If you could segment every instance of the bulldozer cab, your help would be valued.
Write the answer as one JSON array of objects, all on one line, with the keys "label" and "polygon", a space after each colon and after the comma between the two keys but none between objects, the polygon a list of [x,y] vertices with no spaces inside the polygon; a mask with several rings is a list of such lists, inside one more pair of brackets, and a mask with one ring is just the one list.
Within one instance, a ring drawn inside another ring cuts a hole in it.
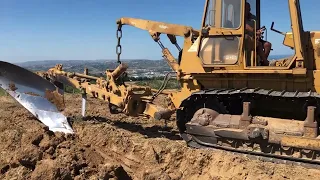
[{"label": "bulldozer cab", "polygon": [[[295,53],[294,55],[286,58],[277,60],[270,62],[269,66],[263,66],[259,65],[259,55],[257,51],[257,44],[259,40],[255,32],[251,34],[246,31],[246,23],[250,23],[246,19],[245,14],[246,9],[245,7],[246,3],[250,4],[252,17],[250,22],[255,31],[261,28],[260,0],[207,0],[205,6],[201,30],[199,47],[198,48],[198,56],[201,60],[204,67],[221,67],[234,66],[242,69],[281,69],[304,68],[304,50],[302,45],[303,43],[303,29],[300,11],[300,5],[299,0],[288,0],[288,3],[291,20],[291,32],[284,33],[274,29],[274,25],[273,21],[270,29],[277,33],[281,33],[284,37],[283,45],[294,49]],[[248,40],[248,34],[252,38]],[[271,9],[272,7],[266,7]]]}]

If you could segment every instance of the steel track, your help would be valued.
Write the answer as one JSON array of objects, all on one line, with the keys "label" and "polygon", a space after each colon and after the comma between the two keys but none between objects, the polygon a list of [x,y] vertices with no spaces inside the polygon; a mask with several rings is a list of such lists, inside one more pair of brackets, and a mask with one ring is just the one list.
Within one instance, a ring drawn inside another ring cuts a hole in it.
[{"label": "steel track", "polygon": [[[208,145],[194,139],[187,139],[183,138],[187,143],[188,146],[194,148],[198,149],[202,149],[219,150],[226,151],[235,155],[246,157],[247,157],[252,160],[257,160],[266,162],[270,162],[280,164],[284,164],[288,165],[299,166],[307,168],[318,169],[320,168],[320,161],[314,161],[306,159],[296,158],[293,157],[276,155],[272,154],[262,153],[254,151],[239,150],[239,149],[227,147],[225,146],[221,146],[213,144]],[[186,134],[185,134],[181,136],[186,136]]]},{"label": "steel track", "polygon": [[296,91],[296,92],[268,90],[259,88],[243,88],[241,89],[220,89],[204,90],[193,94],[192,96],[204,97],[207,96],[215,96],[225,107],[229,113],[233,115],[242,113],[242,102],[247,101],[251,102],[253,110],[251,113],[253,115],[258,115],[262,116],[284,118],[291,119],[299,119],[303,120],[306,118],[307,106],[312,105],[320,109],[320,94],[311,91],[307,92],[302,92]]},{"label": "steel track", "polygon": [[[292,164],[314,168],[320,168],[320,161],[316,160],[292,157],[293,156],[281,155],[252,151],[243,150],[232,147],[205,143],[194,137],[190,139],[184,134],[185,128],[185,124],[191,120],[190,118],[196,110],[202,106],[207,106],[202,104],[206,104],[208,97],[212,102],[212,99],[218,99],[214,107],[233,115],[242,113],[242,102],[248,101],[254,104],[258,101],[254,108],[253,114],[261,115],[262,112],[264,116],[271,117],[279,116],[277,118],[299,119],[304,120],[306,113],[306,109],[308,105],[316,106],[319,110],[320,94],[313,92],[303,92],[295,91],[297,92],[279,91],[269,90],[258,88],[243,88],[241,89],[216,89],[204,90],[194,93],[188,98],[183,101],[181,105],[184,109],[177,113],[177,124],[184,139],[188,144],[188,146],[196,148],[218,149],[240,154],[245,154],[250,156],[250,159],[257,159],[257,157],[264,161],[268,161],[276,163]],[[282,104],[284,108],[280,110],[270,107],[274,104]],[[262,105],[260,104],[269,101],[269,105]],[[281,110],[289,111],[285,113]],[[318,112],[317,115],[319,117]]]}]

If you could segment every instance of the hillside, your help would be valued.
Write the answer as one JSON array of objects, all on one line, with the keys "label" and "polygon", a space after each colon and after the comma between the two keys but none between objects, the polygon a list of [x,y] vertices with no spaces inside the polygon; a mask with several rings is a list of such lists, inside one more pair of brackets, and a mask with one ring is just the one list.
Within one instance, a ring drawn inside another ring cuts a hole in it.
[{"label": "hillside", "polygon": [[[82,73],[85,67],[89,69],[90,74],[100,75],[104,73],[106,69],[112,69],[116,68],[118,64],[116,60],[45,60],[41,61],[31,61],[20,63],[15,64],[33,71],[46,71],[50,68],[54,67],[57,64],[63,64],[65,71],[78,72]],[[136,59],[127,59],[121,61],[128,64],[129,68],[127,72],[129,73],[130,77],[157,77],[164,76],[167,72],[171,72],[171,69],[165,60],[158,60]],[[290,55],[273,55],[268,59],[276,59],[285,57]]]},{"label": "hillside", "polygon": [[[45,71],[53,67],[57,64],[63,64],[63,68],[65,71],[78,72],[83,72],[85,67],[89,69],[89,74],[104,74],[106,69],[113,69],[117,67],[118,63],[114,60],[48,60],[44,61],[32,61],[21,63],[16,64],[27,69],[34,71]],[[128,72],[131,77],[154,77],[163,76],[167,72],[172,71],[168,65],[165,60],[124,60],[121,62],[127,63],[129,66]]]}]

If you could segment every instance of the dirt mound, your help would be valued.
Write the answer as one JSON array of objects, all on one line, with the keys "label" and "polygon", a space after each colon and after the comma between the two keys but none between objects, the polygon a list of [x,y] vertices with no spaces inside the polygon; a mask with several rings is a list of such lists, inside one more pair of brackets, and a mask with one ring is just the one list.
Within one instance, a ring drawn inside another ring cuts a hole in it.
[{"label": "dirt mound", "polygon": [[251,160],[245,157],[218,150],[199,150],[186,147],[174,126],[174,122],[168,123],[168,128],[164,128],[163,122],[150,120],[145,118],[134,118],[121,115],[111,115],[105,102],[89,99],[86,121],[80,118],[81,108],[81,98],[76,95],[67,95],[65,114],[71,117],[71,122],[76,134],[72,135],[66,135],[59,133],[51,133],[44,125],[39,122],[26,110],[10,97],[0,97],[1,106],[0,111],[0,179],[122,179],[162,179],[166,180],[183,179],[306,179],[319,178],[320,170],[304,168],[304,167]]}]

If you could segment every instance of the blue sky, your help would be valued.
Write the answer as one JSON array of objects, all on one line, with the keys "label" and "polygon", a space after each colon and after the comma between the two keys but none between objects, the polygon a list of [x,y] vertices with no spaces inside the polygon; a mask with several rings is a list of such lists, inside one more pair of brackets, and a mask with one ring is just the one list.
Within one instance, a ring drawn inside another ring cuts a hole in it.
[{"label": "blue sky", "polygon": [[[0,59],[5,61],[12,62],[39,60],[62,59],[68,60],[73,59],[85,59],[89,60],[100,59],[116,59],[115,49],[116,43],[116,20],[121,17],[133,17],[192,26],[196,29],[200,28],[203,11],[204,1],[194,0],[164,0],[155,2],[144,0],[68,0],[0,0]],[[140,58],[151,59],[161,59],[161,49],[151,38],[147,32],[130,26],[124,26],[123,31],[122,46],[123,50],[122,57],[126,59]],[[282,31],[290,31],[290,25],[289,12],[287,8],[287,0],[262,0],[262,23],[269,29],[272,21],[275,21],[275,27]],[[320,30],[320,24],[312,17],[320,7],[320,0],[301,0],[301,7],[303,12],[304,30]],[[272,42],[274,51],[270,55],[288,54],[292,52],[290,49],[282,45],[283,36],[268,30],[268,40]],[[163,42],[167,47],[171,48],[174,55],[178,54],[175,48],[163,35]],[[178,39],[182,47],[182,39]]]}]

